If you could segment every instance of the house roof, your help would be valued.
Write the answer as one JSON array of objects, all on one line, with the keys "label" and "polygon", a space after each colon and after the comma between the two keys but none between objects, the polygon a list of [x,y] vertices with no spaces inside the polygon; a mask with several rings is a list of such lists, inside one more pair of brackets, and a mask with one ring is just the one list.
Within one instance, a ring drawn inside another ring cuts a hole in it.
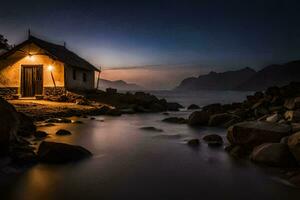
[{"label": "house roof", "polygon": [[28,44],[33,43],[39,47],[43,49],[51,55],[48,56],[51,56],[60,61],[68,65],[86,70],[87,70],[99,71],[99,69],[94,66],[84,59],[80,57],[72,51],[68,50],[65,46],[59,45],[42,40],[33,36],[29,36],[27,40],[16,46],[7,52],[0,56],[0,59],[5,58],[17,51],[24,46]]}]

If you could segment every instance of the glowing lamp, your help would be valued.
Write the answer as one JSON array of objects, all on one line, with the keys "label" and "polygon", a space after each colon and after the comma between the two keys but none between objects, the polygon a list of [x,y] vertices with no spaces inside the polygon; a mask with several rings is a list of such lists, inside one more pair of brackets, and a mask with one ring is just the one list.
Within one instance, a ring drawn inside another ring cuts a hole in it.
[{"label": "glowing lamp", "polygon": [[34,61],[34,56],[30,54],[26,57],[31,61]]},{"label": "glowing lamp", "polygon": [[54,68],[52,65],[49,65],[48,67],[48,71],[52,72]]}]

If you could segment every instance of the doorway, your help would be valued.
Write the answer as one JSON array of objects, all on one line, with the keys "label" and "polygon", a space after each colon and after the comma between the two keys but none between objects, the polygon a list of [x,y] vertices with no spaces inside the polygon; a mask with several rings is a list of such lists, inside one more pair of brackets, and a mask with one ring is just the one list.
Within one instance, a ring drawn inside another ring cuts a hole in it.
[{"label": "doorway", "polygon": [[21,68],[21,93],[22,97],[33,97],[37,95],[42,95],[43,93],[43,66],[41,65],[22,65]]}]

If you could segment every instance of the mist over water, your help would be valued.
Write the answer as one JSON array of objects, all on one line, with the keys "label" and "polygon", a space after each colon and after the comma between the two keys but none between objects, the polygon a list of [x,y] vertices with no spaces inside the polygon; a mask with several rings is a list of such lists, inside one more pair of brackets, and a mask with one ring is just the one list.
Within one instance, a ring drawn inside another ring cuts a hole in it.
[{"label": "mist over water", "polygon": [[[91,159],[74,164],[58,166],[54,165],[38,164],[15,180],[2,192],[7,199],[37,200],[78,199],[178,199],[244,199],[248,200],[257,199],[299,199],[300,190],[285,185],[278,181],[274,181],[272,175],[247,161],[233,159],[221,148],[210,148],[202,141],[199,148],[191,148],[185,144],[185,139],[196,138],[201,139],[203,135],[214,133],[219,134],[225,139],[226,133],[225,129],[211,128],[191,128],[185,125],[169,124],[160,121],[167,116],[160,114],[139,114],[135,115],[124,115],[120,117],[97,116],[96,120],[80,119],[84,124],[61,124],[56,126],[39,128],[50,133],[49,141],[59,141],[83,146],[90,150],[94,155]],[[178,101],[186,106],[192,103],[203,105],[214,102],[239,101],[245,97],[246,93],[228,92],[206,92],[178,94],[167,92],[160,92],[156,94],[171,101]],[[55,131],[61,128],[67,129],[74,133],[70,136],[55,136]],[[186,117],[190,114],[188,110],[178,112],[170,112],[170,116]],[[162,132],[153,132],[140,129],[140,127],[153,126],[164,130]]]}]

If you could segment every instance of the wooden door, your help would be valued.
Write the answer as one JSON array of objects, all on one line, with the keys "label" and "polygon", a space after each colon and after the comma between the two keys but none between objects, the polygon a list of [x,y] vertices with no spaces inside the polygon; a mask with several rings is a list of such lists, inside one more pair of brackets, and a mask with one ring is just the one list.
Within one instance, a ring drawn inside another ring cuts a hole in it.
[{"label": "wooden door", "polygon": [[22,97],[33,97],[36,95],[42,95],[43,91],[43,67],[40,65],[22,65],[21,72],[21,91]]}]

